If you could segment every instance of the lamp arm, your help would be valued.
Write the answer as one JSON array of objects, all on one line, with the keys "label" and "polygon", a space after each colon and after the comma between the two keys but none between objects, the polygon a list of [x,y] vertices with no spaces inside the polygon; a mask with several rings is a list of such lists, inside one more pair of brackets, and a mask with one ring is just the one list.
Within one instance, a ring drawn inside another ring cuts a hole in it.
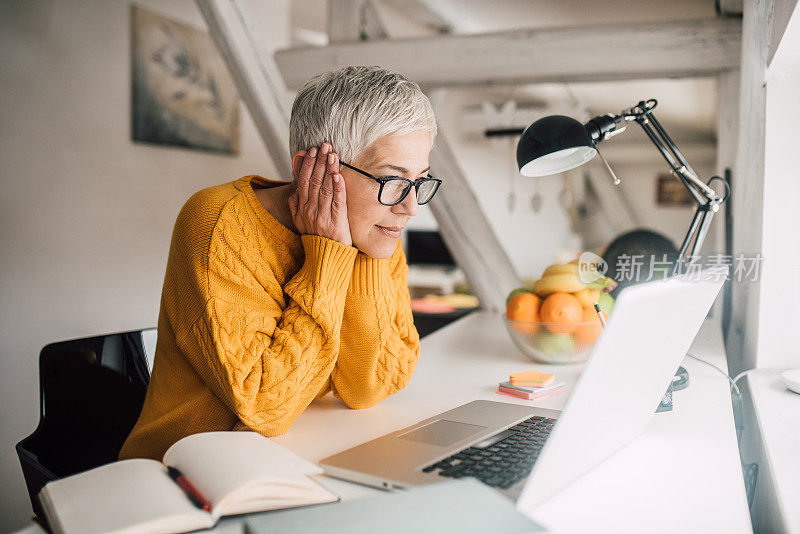
[{"label": "lamp arm", "polygon": [[586,127],[595,143],[605,140],[624,130],[623,123],[633,121],[638,123],[669,165],[673,173],[682,183],[697,203],[697,207],[688,231],[681,245],[675,268],[676,271],[694,257],[702,246],[714,215],[729,196],[730,188],[726,181],[718,177],[711,178],[721,180],[726,188],[725,197],[720,197],[715,190],[701,180],[653,113],[658,101],[654,99],[644,101],[640,101],[636,106],[617,115],[610,114],[596,117],[587,123]]},{"label": "lamp arm", "polygon": [[[673,272],[678,272],[680,267],[691,261],[698,253],[704,241],[714,215],[717,209],[712,209],[710,204],[702,204],[697,207],[691,223],[682,243]],[[692,250],[689,251],[690,245]]]},{"label": "lamp arm", "polygon": [[[650,123],[660,138],[681,165],[687,169],[696,177],[696,173],[667,133],[652,111],[648,111],[647,113],[637,118],[640,123],[643,127]],[[674,169],[677,166],[673,163],[671,163]]]},{"label": "lamp arm", "polygon": [[[675,175],[683,184],[698,204],[703,204],[708,202],[709,193],[715,195],[714,191],[710,189],[698,179],[693,171],[689,171],[689,166],[682,164],[675,152],[682,155],[673,142],[666,145],[651,124],[650,119],[646,117],[637,117],[634,119],[640,125],[651,141],[656,147],[667,162]],[[702,188],[697,185],[698,182],[705,186]],[[692,173],[688,176],[686,170]],[[690,176],[695,180],[691,180]]]},{"label": "lamp arm", "polygon": [[696,173],[688,163],[680,151],[662,127],[654,115],[650,113],[643,116],[635,117],[636,121],[642,128],[670,166],[673,172],[677,176],[699,204],[706,203],[717,197],[716,192],[698,178]]},{"label": "lamp arm", "polygon": [[680,180],[698,204],[690,226],[681,246],[675,267],[676,271],[696,257],[702,246],[714,215],[718,210],[720,204],[726,200],[719,197],[713,189],[699,179],[685,158],[651,111],[647,111],[634,119],[642,128],[670,166],[673,172]]}]

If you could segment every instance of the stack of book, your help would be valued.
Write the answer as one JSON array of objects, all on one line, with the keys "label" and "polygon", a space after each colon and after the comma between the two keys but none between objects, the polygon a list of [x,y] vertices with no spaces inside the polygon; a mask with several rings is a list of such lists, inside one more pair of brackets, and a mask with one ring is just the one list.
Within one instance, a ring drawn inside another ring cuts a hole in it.
[{"label": "stack of book", "polygon": [[559,394],[565,389],[565,382],[556,382],[553,374],[547,374],[536,371],[528,371],[524,372],[511,374],[508,381],[501,382],[498,387],[498,393],[502,394],[530,400],[539,399]]}]

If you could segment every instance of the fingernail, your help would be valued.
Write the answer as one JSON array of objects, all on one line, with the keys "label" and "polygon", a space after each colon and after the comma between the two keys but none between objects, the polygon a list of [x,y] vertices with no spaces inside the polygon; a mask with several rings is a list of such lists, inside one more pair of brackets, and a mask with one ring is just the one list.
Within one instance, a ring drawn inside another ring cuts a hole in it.
[{"label": "fingernail", "polygon": [[328,164],[333,164],[335,160],[335,158],[333,154],[329,154],[327,158]]},{"label": "fingernail", "polygon": [[333,177],[333,181],[336,183],[340,182],[339,181],[339,174],[334,174]]},{"label": "fingernail", "polygon": [[309,156],[312,157],[316,157],[317,153],[317,149],[318,148],[314,147],[309,150]]},{"label": "fingernail", "polygon": [[323,154],[325,154],[329,152],[329,146],[327,143],[323,143],[322,147],[321,148]]}]

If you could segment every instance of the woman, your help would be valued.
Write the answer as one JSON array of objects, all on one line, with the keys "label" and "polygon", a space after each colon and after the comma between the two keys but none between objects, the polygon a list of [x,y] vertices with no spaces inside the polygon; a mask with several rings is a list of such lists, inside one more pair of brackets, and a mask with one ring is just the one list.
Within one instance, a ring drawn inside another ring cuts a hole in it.
[{"label": "woman", "polygon": [[249,428],[269,437],[285,433],[313,399],[331,392],[350,408],[367,408],[407,386],[419,356],[419,337],[414,327],[407,284],[407,267],[399,238],[401,229],[435,193],[441,181],[428,176],[428,157],[437,129],[430,103],[418,86],[397,73],[377,67],[350,67],[312,79],[298,92],[289,122],[294,181],[290,184],[249,176],[195,193],[181,210],[175,225],[162,295],[154,368],[141,415],[122,448],[119,458],[146,457],[160,460],[167,448],[179,439],[198,432]]}]

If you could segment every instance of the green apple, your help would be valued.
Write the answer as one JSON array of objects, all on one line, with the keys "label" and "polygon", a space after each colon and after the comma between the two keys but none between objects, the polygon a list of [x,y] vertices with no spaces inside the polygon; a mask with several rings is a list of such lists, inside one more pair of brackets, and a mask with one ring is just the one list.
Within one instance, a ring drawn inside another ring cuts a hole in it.
[{"label": "green apple", "polygon": [[601,309],[608,315],[610,315],[615,303],[613,297],[607,293],[601,292],[598,299],[598,303]]}]

